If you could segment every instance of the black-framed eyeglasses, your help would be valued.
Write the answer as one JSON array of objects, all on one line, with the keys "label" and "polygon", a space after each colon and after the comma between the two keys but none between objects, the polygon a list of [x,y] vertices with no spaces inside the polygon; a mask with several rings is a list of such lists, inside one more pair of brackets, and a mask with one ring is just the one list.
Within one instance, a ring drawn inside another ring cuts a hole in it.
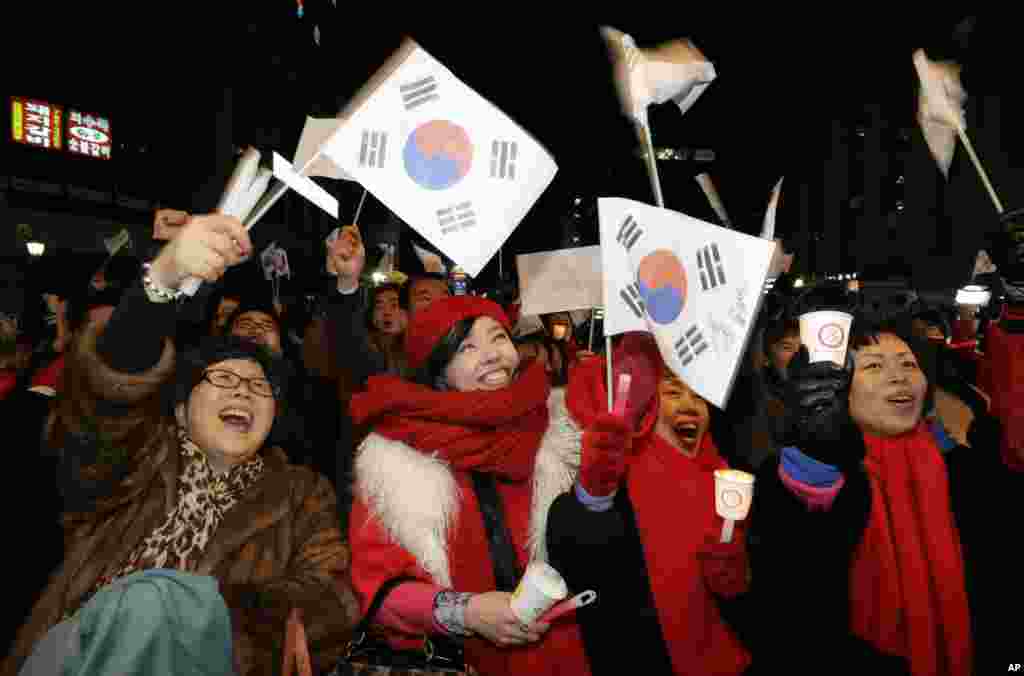
[{"label": "black-framed eyeglasses", "polygon": [[264,378],[249,378],[243,377],[231,371],[219,369],[208,369],[203,376],[204,380],[217,387],[224,389],[236,389],[244,380],[250,392],[258,396],[270,398],[275,397],[276,389],[270,381]]}]

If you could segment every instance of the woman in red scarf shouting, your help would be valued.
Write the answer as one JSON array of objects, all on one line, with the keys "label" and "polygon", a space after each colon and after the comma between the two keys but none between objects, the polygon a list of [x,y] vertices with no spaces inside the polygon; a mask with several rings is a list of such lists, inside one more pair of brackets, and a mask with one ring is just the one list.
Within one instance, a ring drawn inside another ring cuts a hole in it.
[{"label": "woman in red scarf shouting", "polygon": [[1000,425],[986,415],[974,418],[967,441],[944,456],[921,416],[930,392],[911,331],[896,324],[882,327],[856,326],[845,368],[826,362],[810,364],[803,348],[789,368],[787,400],[789,438],[778,463],[764,468],[757,481],[751,523],[752,596],[760,612],[754,661],[793,673],[817,673],[837,667],[851,673],[967,676],[998,664],[1003,672],[1014,659],[1009,641],[1012,625],[1000,620],[1009,608],[1019,611],[1022,593],[1016,582],[1016,538],[1000,539],[993,520],[1016,509],[1024,477],[1003,461]]},{"label": "woman in red scarf shouting", "polygon": [[597,590],[598,603],[577,612],[593,676],[639,673],[670,676],[688,674],[739,675],[750,666],[750,656],[722,615],[747,585],[747,565],[742,525],[730,543],[718,543],[724,524],[715,507],[715,470],[729,467],[716,449],[709,430],[710,408],[704,400],[666,367],[650,334],[628,333],[620,341],[612,357],[614,373],[629,373],[632,382],[627,395],[617,394],[615,413],[607,413],[604,360],[589,360],[576,368],[568,390],[569,410],[585,430],[581,471],[573,491],[558,498],[550,510],[548,532],[550,556],[571,587]]},{"label": "woman in red scarf shouting", "polygon": [[561,390],[552,391],[542,365],[533,364],[521,370],[508,319],[497,304],[473,295],[440,299],[414,315],[406,335],[406,355],[415,375],[410,381],[389,374],[369,378],[366,392],[352,397],[351,414],[357,425],[367,421],[374,428],[355,458],[355,497],[349,524],[353,584],[365,613],[381,589],[383,601],[372,622],[385,628],[392,648],[410,650],[422,644],[424,636],[446,637],[463,643],[466,664],[489,676],[508,674],[589,674],[575,621],[522,625],[510,609],[511,595],[530,560],[546,560],[545,534],[547,509],[557,496],[571,488],[579,464],[581,431],[570,421]]}]

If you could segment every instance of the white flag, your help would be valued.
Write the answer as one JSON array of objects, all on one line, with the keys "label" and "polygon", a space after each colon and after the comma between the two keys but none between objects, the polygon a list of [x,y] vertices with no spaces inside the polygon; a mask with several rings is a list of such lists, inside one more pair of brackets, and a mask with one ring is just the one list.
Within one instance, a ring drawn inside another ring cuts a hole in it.
[{"label": "white flag", "polygon": [[927,144],[943,175],[947,177],[957,141],[957,131],[966,127],[964,106],[967,96],[960,79],[960,66],[951,62],[937,62],[929,60],[922,48],[913,53],[913,61],[920,83],[918,99],[918,120]]},{"label": "white flag", "polygon": [[104,238],[104,243],[109,255],[113,256],[122,248],[127,245],[131,247],[131,234],[127,229],[123,229],[119,232],[110,238]]},{"label": "white flag", "polygon": [[695,178],[708,200],[712,208],[724,226],[728,227],[732,227],[731,221],[724,207],[724,205],[710,175],[706,173],[700,173]]},{"label": "white flag", "polygon": [[651,49],[639,49],[631,36],[609,27],[602,27],[601,31],[609,47],[613,61],[615,82],[625,113],[640,123],[646,123],[646,108],[655,103],[663,103],[672,99],[679,107],[684,115],[716,77],[715,67],[690,40],[679,39],[668,42]]},{"label": "white flag", "polygon": [[322,150],[341,169],[352,176],[399,217],[472,276],[477,276],[555,177],[557,167],[552,157],[536,140],[412,41],[407,41],[342,115],[344,122]]},{"label": "white flag", "polygon": [[781,187],[784,177],[780,177],[772,191],[766,211],[760,238],[776,242],[776,246],[769,272],[769,278],[774,279],[790,270],[794,255],[785,253],[782,240],[775,237],[776,214],[781,193]]},{"label": "white flag", "polygon": [[[314,158],[325,142],[335,133],[343,121],[335,118],[315,118],[307,116],[292,164],[297,171],[301,171],[310,160]],[[354,180],[350,176],[340,169],[326,156],[321,154],[303,174],[305,176],[330,178],[342,180]]]},{"label": "white flag", "polygon": [[654,335],[665,363],[703,398],[722,409],[727,401],[758,312],[775,244],[763,239],[713,225],[676,212],[621,198],[600,198],[599,207],[602,259],[604,270],[605,332],[608,336],[628,331],[647,331]]}]

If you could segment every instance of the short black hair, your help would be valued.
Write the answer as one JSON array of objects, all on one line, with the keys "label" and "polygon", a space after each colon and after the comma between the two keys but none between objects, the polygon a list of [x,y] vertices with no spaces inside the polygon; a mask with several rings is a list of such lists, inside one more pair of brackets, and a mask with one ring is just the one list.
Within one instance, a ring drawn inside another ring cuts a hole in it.
[{"label": "short black hair", "polygon": [[762,340],[762,348],[766,356],[770,351],[772,346],[780,341],[788,335],[799,335],[800,331],[799,326],[799,321],[792,318],[782,318],[770,323],[765,327]]},{"label": "short black hair", "polygon": [[207,369],[213,364],[232,359],[243,359],[255,362],[261,366],[267,379],[273,385],[275,401],[282,401],[287,391],[288,369],[283,359],[272,355],[265,347],[231,335],[207,337],[200,341],[199,346],[184,353],[178,360],[176,366],[174,386],[170,403],[172,411],[178,404],[187,402],[193,390],[202,380]]},{"label": "short black hair", "polygon": [[933,394],[937,379],[937,349],[927,340],[916,335],[912,329],[912,314],[905,314],[880,320],[871,315],[856,315],[851,330],[848,349],[854,351],[870,345],[878,345],[882,334],[888,334],[898,338],[909,346],[928,382],[926,405],[930,406],[933,400]]}]

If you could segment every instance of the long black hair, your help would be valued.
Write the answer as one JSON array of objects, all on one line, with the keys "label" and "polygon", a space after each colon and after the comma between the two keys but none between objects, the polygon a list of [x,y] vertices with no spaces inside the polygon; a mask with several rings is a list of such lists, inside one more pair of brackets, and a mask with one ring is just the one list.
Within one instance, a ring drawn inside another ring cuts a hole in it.
[{"label": "long black hair", "polygon": [[471,317],[456,322],[444,337],[439,340],[424,363],[410,374],[410,379],[418,384],[437,389],[443,389],[445,380],[445,370],[458,351],[459,348],[472,329],[473,325],[479,317]]}]

